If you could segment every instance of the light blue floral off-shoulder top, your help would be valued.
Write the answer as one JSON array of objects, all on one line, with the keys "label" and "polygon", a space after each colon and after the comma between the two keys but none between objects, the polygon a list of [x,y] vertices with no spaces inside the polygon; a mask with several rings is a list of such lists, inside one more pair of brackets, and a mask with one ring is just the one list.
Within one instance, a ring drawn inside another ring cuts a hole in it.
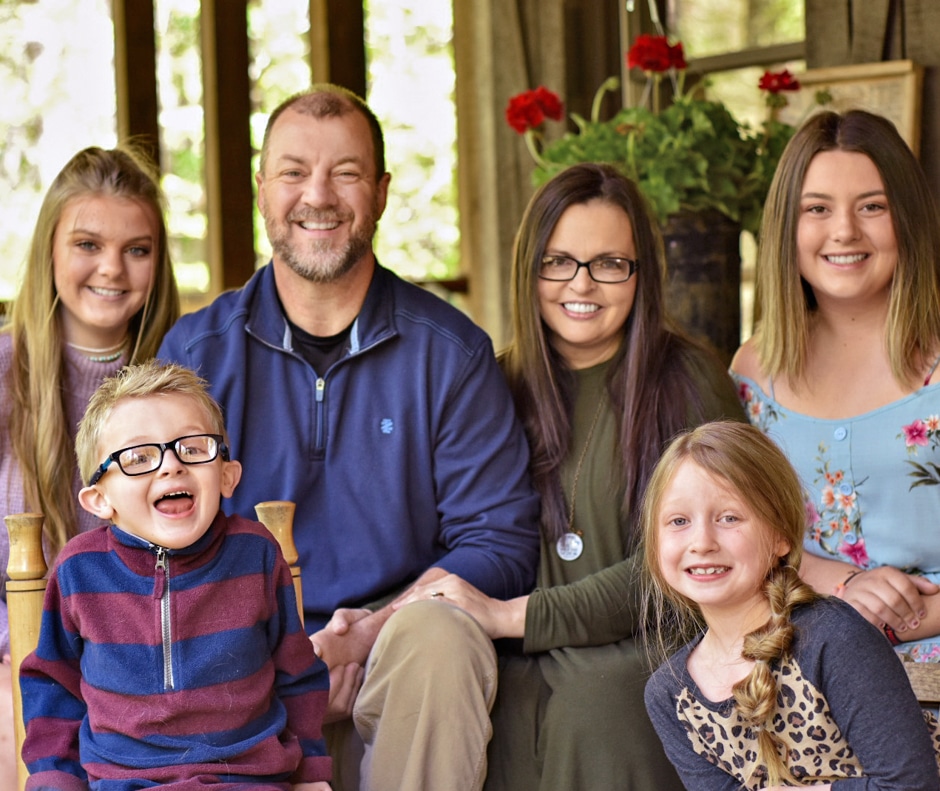
[{"label": "light blue floral off-shoulder top", "polygon": [[[816,419],[787,409],[774,400],[772,386],[770,396],[749,378],[731,373],[750,421],[776,441],[796,468],[807,492],[807,528],[805,550],[819,556],[851,563],[865,570],[886,564],[940,582],[940,384],[927,385],[908,396],[876,410],[849,419]],[[940,635],[934,639],[901,644],[897,650],[921,661],[940,661]]]}]

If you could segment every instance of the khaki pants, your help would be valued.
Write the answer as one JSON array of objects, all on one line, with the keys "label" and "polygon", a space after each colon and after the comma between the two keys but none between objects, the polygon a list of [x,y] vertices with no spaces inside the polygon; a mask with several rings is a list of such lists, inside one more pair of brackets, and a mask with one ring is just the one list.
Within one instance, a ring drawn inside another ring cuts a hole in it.
[{"label": "khaki pants", "polygon": [[476,621],[458,608],[438,601],[414,602],[395,613],[383,627],[368,660],[365,680],[354,707],[353,720],[327,727],[327,737],[334,764],[333,791],[480,791],[486,774],[486,748],[492,732],[489,716],[497,688],[497,665],[493,644]]}]

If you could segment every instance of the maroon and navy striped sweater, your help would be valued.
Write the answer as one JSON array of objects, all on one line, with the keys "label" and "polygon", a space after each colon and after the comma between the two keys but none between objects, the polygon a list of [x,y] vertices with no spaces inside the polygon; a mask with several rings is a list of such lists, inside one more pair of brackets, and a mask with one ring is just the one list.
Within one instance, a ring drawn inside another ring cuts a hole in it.
[{"label": "maroon and navy striped sweater", "polygon": [[331,767],[321,732],[328,699],[329,680],[327,666],[316,656],[299,620],[290,572],[273,537],[262,524],[220,513],[205,535],[186,550],[164,550],[110,525],[72,538],[61,553],[48,582],[39,646],[21,665],[21,685],[27,734],[22,754],[31,774],[26,789],[122,789],[158,786],[183,789],[206,782],[219,789],[254,783],[269,789],[289,789],[292,783],[330,779]]}]

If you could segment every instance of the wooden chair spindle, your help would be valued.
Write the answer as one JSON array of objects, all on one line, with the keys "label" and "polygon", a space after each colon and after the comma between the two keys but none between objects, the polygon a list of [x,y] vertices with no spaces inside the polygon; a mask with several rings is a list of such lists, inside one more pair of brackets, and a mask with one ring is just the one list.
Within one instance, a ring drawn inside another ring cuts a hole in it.
[{"label": "wooden chair spindle", "polygon": [[44,557],[42,542],[43,515],[38,513],[21,513],[4,517],[10,539],[10,551],[7,572],[7,602],[11,652],[15,742],[17,754],[17,780],[20,791],[25,788],[28,773],[21,757],[21,752],[25,734],[22,712],[22,700],[19,682],[19,670],[22,662],[38,643],[46,584],[47,565]]},{"label": "wooden chair spindle", "polygon": [[255,507],[258,520],[265,525],[279,543],[283,555],[290,568],[294,586],[299,614],[302,624],[304,620],[301,577],[301,571],[298,562],[298,554],[293,537],[293,522],[295,510],[295,503],[290,501],[267,501],[258,503]]}]

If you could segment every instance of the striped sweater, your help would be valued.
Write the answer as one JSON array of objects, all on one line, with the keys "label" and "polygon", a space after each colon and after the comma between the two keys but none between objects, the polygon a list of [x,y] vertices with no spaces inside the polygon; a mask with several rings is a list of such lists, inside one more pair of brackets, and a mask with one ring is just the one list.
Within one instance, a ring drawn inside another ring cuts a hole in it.
[{"label": "striped sweater", "polygon": [[200,781],[220,790],[253,783],[269,789],[289,789],[292,783],[330,779],[331,766],[320,729],[328,700],[328,669],[314,653],[299,620],[290,572],[272,535],[259,523],[219,513],[206,535],[184,550],[164,550],[110,525],[74,537],[60,554],[49,580],[38,647],[23,663],[20,676],[27,735],[22,754],[31,774],[26,789],[106,789],[150,787],[191,788]]}]

